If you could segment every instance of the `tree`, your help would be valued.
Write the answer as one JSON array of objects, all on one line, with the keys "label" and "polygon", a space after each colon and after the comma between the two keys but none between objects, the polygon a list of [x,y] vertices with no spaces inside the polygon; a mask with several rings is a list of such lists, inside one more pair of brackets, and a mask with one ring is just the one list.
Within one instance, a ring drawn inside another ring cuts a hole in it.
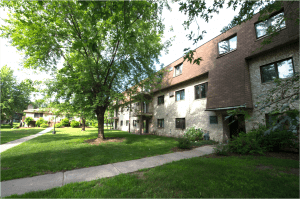
[{"label": "tree", "polygon": [[104,139],[104,115],[105,111],[112,101],[119,97],[126,85],[135,85],[145,78],[153,76],[155,72],[155,64],[161,51],[168,45],[161,42],[164,27],[161,20],[160,15],[163,7],[152,1],[51,1],[46,2],[40,1],[35,2],[23,1],[2,1],[1,5],[9,8],[15,12],[6,21],[9,25],[0,27],[3,32],[2,37],[12,38],[12,44],[25,53],[24,67],[44,70],[55,71],[57,60],[64,58],[64,66],[55,75],[56,80],[52,82],[53,88],[52,90],[56,97],[66,101],[70,100],[73,95],[79,96],[83,99],[82,104],[91,107],[97,116],[98,124],[98,139]]},{"label": "tree", "polygon": [[14,113],[19,113],[24,111],[27,107],[30,102],[30,94],[35,90],[33,86],[32,87],[33,83],[31,80],[25,80],[18,84],[15,77],[13,75],[13,71],[10,67],[4,66],[1,69],[0,77],[1,95],[0,103],[1,111],[1,117],[3,117],[7,119],[11,119],[11,125],[12,127]]},{"label": "tree", "polygon": [[25,120],[26,125],[27,123],[27,126],[28,128],[31,121],[34,121],[32,117],[26,117]]}]

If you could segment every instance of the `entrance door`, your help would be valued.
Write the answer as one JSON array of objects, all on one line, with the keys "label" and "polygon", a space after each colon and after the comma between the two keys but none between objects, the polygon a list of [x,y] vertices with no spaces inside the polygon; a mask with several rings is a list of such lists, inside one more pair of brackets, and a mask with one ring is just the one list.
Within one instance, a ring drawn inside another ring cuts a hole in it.
[{"label": "entrance door", "polygon": [[148,120],[143,120],[143,133],[148,133]]},{"label": "entrance door", "polygon": [[118,120],[115,120],[115,129],[117,129]]},{"label": "entrance door", "polygon": [[[244,132],[246,132],[245,128],[245,124],[244,115],[236,115],[238,116],[230,117],[228,122],[232,124],[229,125],[230,133],[230,138],[232,138],[232,136],[237,137],[239,133]],[[232,123],[230,122],[234,122]]]}]

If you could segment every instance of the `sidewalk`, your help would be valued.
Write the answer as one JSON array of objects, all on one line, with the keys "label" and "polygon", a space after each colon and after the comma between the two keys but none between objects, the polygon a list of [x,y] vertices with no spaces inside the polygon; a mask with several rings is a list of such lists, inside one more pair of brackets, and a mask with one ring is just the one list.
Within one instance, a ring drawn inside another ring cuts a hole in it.
[{"label": "sidewalk", "polygon": [[146,168],[150,168],[162,165],[170,162],[188,158],[197,157],[213,153],[213,146],[203,146],[189,151],[179,152],[161,155],[139,159],[98,166],[86,168],[77,169],[64,172],[60,172],[53,174],[49,174],[38,176],[18,179],[6,181],[1,182],[1,197],[9,196],[13,194],[23,194],[27,192],[50,189],[56,187],[60,187],[66,184],[75,182],[90,181],[102,178],[110,177],[118,175],[122,173],[128,173],[136,171],[142,169]]},{"label": "sidewalk", "polygon": [[4,144],[0,145],[0,153],[1,153],[6,150],[16,146],[24,142],[39,136],[49,132],[54,129],[51,127],[48,128],[36,134],[21,138]]}]

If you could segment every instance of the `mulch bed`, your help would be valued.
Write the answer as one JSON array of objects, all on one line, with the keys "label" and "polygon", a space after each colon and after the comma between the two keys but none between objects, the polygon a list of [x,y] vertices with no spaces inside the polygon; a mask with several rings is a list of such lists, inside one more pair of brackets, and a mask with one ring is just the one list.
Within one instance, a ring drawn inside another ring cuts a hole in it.
[{"label": "mulch bed", "polygon": [[115,142],[122,142],[126,140],[126,138],[112,137],[107,137],[109,138],[105,138],[104,140],[98,138],[94,139],[85,140],[84,142],[89,143],[91,145],[98,145],[102,143]]}]

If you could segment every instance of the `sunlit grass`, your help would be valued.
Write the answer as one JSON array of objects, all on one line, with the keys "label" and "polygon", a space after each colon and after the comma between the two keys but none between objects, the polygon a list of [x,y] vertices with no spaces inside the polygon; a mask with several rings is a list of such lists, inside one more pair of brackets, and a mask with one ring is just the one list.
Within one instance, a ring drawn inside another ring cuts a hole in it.
[{"label": "sunlit grass", "polygon": [[35,134],[36,134],[44,130],[46,128],[38,128],[40,127],[32,128],[27,128],[29,129],[23,128],[16,129],[2,128],[1,126],[1,144],[2,144],[15,140],[25,137]]}]

